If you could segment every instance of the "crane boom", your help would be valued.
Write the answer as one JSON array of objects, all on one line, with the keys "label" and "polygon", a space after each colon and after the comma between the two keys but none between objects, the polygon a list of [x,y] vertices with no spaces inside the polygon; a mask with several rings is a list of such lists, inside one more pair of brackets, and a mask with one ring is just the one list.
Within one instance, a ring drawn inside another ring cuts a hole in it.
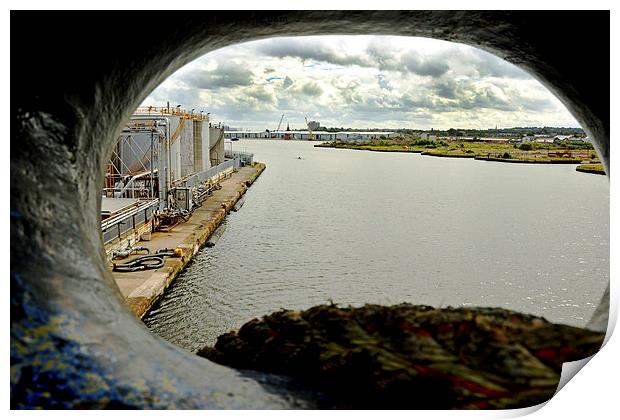
[{"label": "crane boom", "polygon": [[280,130],[281,124],[283,120],[284,114],[282,114],[281,118],[277,127],[276,132]]},{"label": "crane boom", "polygon": [[307,117],[303,117],[305,118],[305,120],[308,130],[309,133],[308,138],[310,140],[314,140],[314,136],[311,128],[308,122]]}]

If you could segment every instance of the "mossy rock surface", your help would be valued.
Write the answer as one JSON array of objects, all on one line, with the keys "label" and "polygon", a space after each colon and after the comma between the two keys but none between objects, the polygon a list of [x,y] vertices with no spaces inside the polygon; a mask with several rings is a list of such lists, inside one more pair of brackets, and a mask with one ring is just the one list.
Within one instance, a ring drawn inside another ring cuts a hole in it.
[{"label": "mossy rock surface", "polygon": [[231,332],[220,336],[214,348],[204,347],[197,354],[219,363],[242,369],[249,369],[285,375],[300,379],[333,397],[338,408],[515,408],[531,406],[552,398],[559,382],[562,363],[588,357],[600,349],[604,335],[592,331],[548,322],[544,319],[498,308],[437,308],[407,304],[391,306],[367,305],[358,308],[321,305],[302,311],[283,310],[244,324],[238,332]]}]

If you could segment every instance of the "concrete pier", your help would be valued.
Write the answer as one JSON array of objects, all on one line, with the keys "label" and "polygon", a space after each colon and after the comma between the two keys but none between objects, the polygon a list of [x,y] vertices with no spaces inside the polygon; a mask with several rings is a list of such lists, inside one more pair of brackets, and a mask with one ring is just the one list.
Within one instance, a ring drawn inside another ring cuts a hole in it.
[{"label": "concrete pier", "polygon": [[[248,188],[265,169],[265,165],[260,162],[245,166],[220,183],[221,189],[214,191],[192,215],[190,219],[177,225],[168,232],[153,232],[149,241],[141,241],[134,245],[146,246],[153,253],[160,249],[166,248],[179,249],[182,253],[177,257],[166,257],[164,266],[158,269],[133,272],[113,272],[113,276],[120,291],[134,314],[142,318],[165,292],[179,274],[192,259],[247,190]],[[122,263],[137,257],[133,255],[125,259],[114,260],[115,263]]]}]

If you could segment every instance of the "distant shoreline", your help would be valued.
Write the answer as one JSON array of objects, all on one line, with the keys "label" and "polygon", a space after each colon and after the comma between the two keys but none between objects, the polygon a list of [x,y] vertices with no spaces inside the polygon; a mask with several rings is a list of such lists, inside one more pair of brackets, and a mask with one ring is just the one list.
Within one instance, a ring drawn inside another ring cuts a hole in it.
[{"label": "distant shoreline", "polygon": [[[525,153],[511,145],[490,145],[475,143],[469,143],[461,148],[444,148],[413,146],[394,144],[383,146],[364,144],[342,143],[326,142],[314,145],[314,147],[370,151],[375,152],[398,153],[417,153],[428,156],[447,158],[461,158],[495,162],[530,164],[569,164],[580,165],[578,171],[599,174],[605,174],[601,164],[583,163],[589,161],[593,158],[581,156],[585,153],[593,152],[588,150],[565,151],[554,145],[548,148],[531,151]],[[574,157],[572,153],[581,154]]]}]

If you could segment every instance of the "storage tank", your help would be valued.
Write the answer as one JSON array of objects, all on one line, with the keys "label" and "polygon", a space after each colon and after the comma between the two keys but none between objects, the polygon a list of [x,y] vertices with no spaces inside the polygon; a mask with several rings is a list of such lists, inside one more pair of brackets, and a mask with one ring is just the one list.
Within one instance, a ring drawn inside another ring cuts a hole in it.
[{"label": "storage tank", "polygon": [[209,127],[209,158],[211,166],[216,166],[224,161],[224,132],[223,128],[213,127]]},{"label": "storage tank", "polygon": [[195,120],[193,129],[194,135],[194,168],[195,172],[200,172],[208,169],[211,167],[209,157],[209,127],[208,120]]},{"label": "storage tank", "polygon": [[[164,127],[162,136],[170,138],[162,146],[169,145],[169,159],[166,150],[162,150],[162,157],[166,154],[163,169],[170,173],[170,180],[173,182],[189,175],[209,169],[212,165],[211,160],[212,147],[211,140],[211,128],[206,115],[193,113],[177,108],[142,107],[137,109],[132,118],[133,128],[142,124],[150,123],[154,120],[161,120],[169,127]],[[150,153],[143,153],[150,149],[151,140],[149,133],[133,132],[125,134],[132,141],[123,141],[122,135],[115,151],[127,165],[124,166],[121,172],[133,172],[150,170]],[[217,144],[219,152],[217,162],[223,161],[223,140],[221,146]],[[158,156],[154,156],[156,169],[160,166],[158,162]],[[218,133],[218,139],[221,130],[213,129]],[[110,161],[114,163],[114,155]]]},{"label": "storage tank", "polygon": [[185,177],[194,173],[194,125],[195,121],[191,119],[187,118],[184,123],[179,140],[180,144],[181,162],[181,177]]},{"label": "storage tank", "polygon": [[181,144],[180,139],[182,130],[186,120],[176,115],[169,116],[170,124],[170,131],[171,135],[170,142],[170,171],[171,179],[173,182],[181,177]]}]

